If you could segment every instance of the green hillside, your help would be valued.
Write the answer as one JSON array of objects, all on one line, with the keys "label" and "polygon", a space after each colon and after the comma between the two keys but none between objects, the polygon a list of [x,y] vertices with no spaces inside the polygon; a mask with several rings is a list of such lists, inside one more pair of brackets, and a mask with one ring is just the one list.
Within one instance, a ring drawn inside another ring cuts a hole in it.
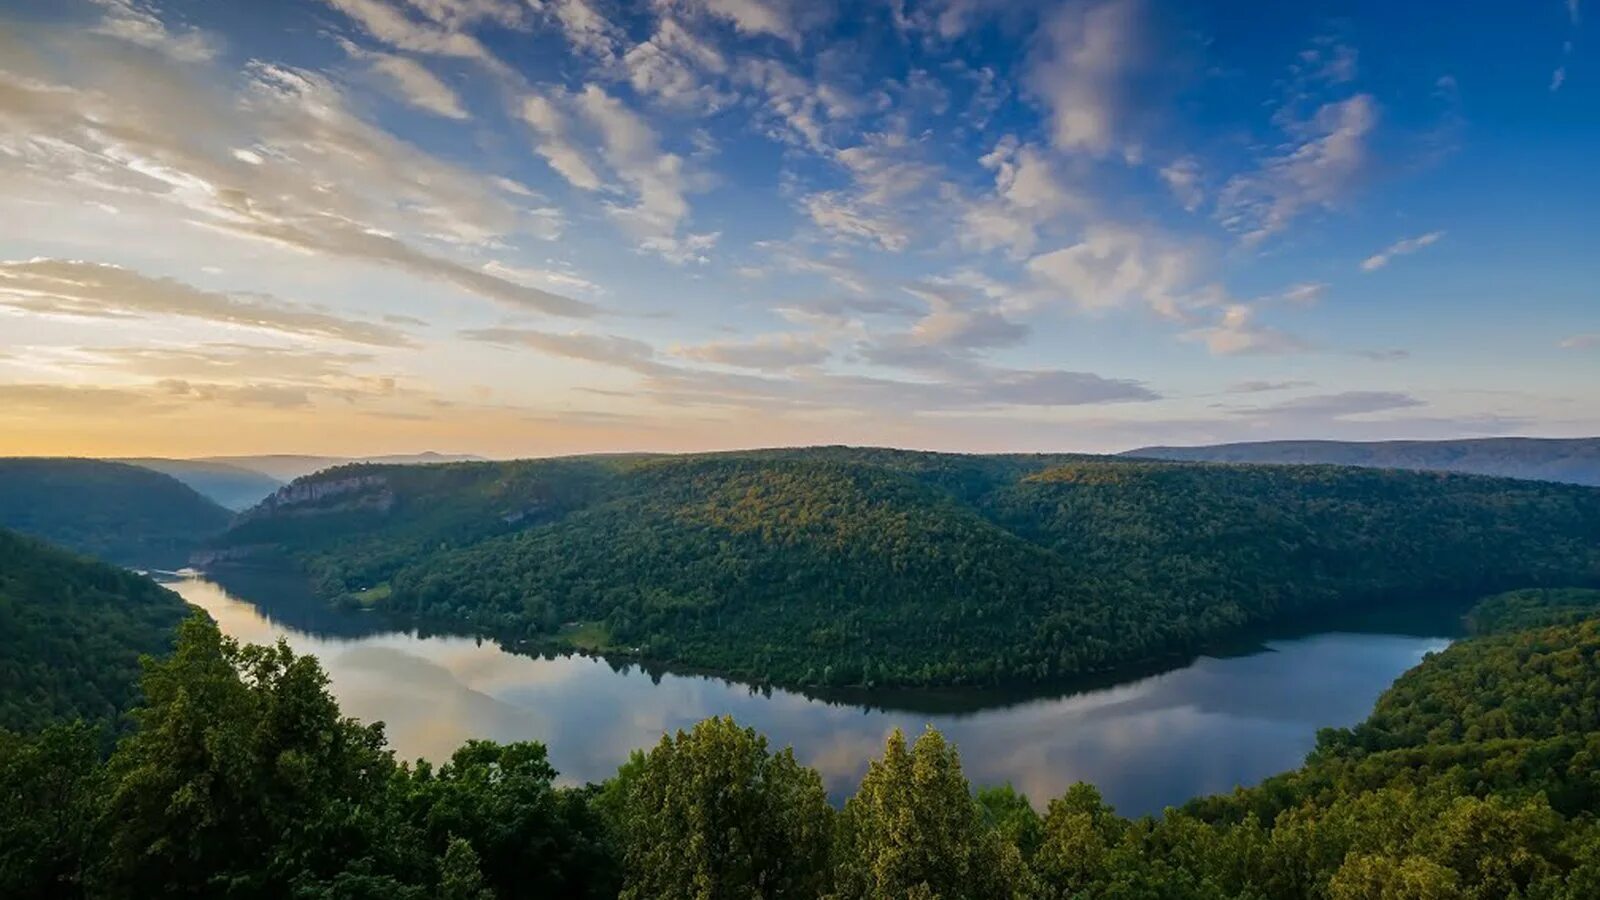
[{"label": "green hillside", "polygon": [[9,527],[78,552],[121,565],[157,568],[181,567],[201,540],[222,531],[232,518],[228,511],[172,477],[138,466],[97,460],[65,458],[0,458],[0,527]]},{"label": "green hillside", "polygon": [[140,653],[162,653],[172,645],[175,627],[189,609],[176,595],[135,573],[77,556],[8,530],[0,529],[0,728],[31,730],[56,719],[114,717],[134,700]]},{"label": "green hillside", "polygon": [[408,468],[350,465],[302,480],[245,516],[217,543],[218,549],[275,547],[307,567],[327,597],[465,624],[506,639],[627,654],[783,684],[977,684],[1060,679],[1186,652],[1241,627],[1337,606],[1473,596],[1513,586],[1600,582],[1600,493],[1588,488],[1462,476],[1323,467],[1235,467],[1060,456],[969,456],[837,448],[671,457],[598,457]]}]

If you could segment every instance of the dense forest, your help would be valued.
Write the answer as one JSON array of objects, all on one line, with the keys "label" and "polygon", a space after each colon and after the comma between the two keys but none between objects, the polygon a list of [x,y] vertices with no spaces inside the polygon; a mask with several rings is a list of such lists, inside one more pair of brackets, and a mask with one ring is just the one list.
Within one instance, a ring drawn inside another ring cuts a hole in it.
[{"label": "dense forest", "polygon": [[469,627],[514,644],[596,651],[706,669],[753,681],[798,686],[1036,684],[1183,654],[1243,627],[1339,606],[1476,596],[1520,585],[1600,584],[1600,492],[1590,488],[1477,477],[1330,467],[1217,466],[1070,456],[968,456],[842,447],[670,457],[599,457],[421,467],[345,466],[296,482],[245,515],[214,545],[220,555],[276,551],[305,566],[326,598]]},{"label": "dense forest", "polygon": [[1006,785],[970,789],[957,750],[932,729],[910,740],[895,731],[841,810],[828,805],[818,774],[729,719],[711,719],[635,755],[605,784],[562,787],[540,744],[471,742],[440,764],[396,762],[381,729],[342,717],[316,660],[278,647],[239,646],[201,616],[187,620],[171,657],[147,663],[135,727],[106,755],[94,725],[67,722],[28,735],[0,732],[0,895],[10,898],[196,897],[493,900],[500,898],[951,900],[1110,898],[1129,900],[1455,900],[1580,900],[1600,892],[1600,591],[1534,591],[1490,600],[1472,619],[1483,632],[1423,661],[1382,697],[1370,720],[1352,729],[1324,731],[1305,767],[1235,793],[1196,800],[1157,818],[1121,818],[1083,783],[1038,807]]},{"label": "dense forest", "polygon": [[1434,471],[1446,471],[1600,486],[1600,438],[1540,438],[1506,437],[1428,441],[1393,441],[1359,442],[1319,440],[1265,441],[1182,447],[1154,446],[1128,451],[1124,456],[1183,461],[1289,464],[1329,464]]},{"label": "dense forest", "polygon": [[11,531],[0,529],[0,728],[31,729],[57,718],[113,719],[133,703],[141,654],[166,652],[172,644],[175,627],[189,610],[180,598],[139,575],[69,553]]},{"label": "dense forest", "polygon": [[138,466],[97,460],[61,458],[0,458],[0,527],[11,528],[75,551],[117,564],[149,568],[174,568],[184,565],[199,542],[223,530],[232,517],[228,511],[172,477]]}]

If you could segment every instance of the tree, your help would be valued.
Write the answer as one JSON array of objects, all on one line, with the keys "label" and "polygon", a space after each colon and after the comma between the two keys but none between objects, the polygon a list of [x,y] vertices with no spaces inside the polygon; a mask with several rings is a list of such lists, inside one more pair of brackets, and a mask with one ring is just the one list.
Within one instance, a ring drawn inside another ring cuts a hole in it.
[{"label": "tree", "polygon": [[361,860],[348,851],[373,843],[349,832],[364,805],[379,805],[394,768],[379,725],[363,726],[341,717],[315,657],[297,657],[286,645],[241,647],[198,614],[181,624],[177,649],[168,660],[148,662],[142,684],[147,703],[133,712],[138,729],[119,744],[108,763],[106,798],[99,825],[106,847],[95,878],[97,891],[111,897],[198,896],[241,898],[279,896],[293,877],[311,880],[332,875]]},{"label": "tree", "polygon": [[1023,896],[1028,882],[1019,852],[986,824],[984,812],[970,794],[957,752],[930,726],[908,753],[903,734],[897,729],[888,737],[883,758],[871,762],[859,790],[845,805],[834,850],[837,896],[845,900],[898,900],[908,897],[949,900]]},{"label": "tree", "polygon": [[471,850],[474,869],[480,871],[483,884],[502,900],[529,898],[586,898],[615,897],[617,882],[615,864],[599,810],[592,802],[590,789],[571,790],[555,787],[556,770],[550,765],[545,746],[531,742],[503,744],[473,739],[458,749],[448,762],[436,769],[424,761],[396,782],[393,804],[400,819],[416,827],[425,854],[448,857],[458,842],[465,842],[467,849],[455,848],[458,857]]},{"label": "tree", "polygon": [[815,898],[825,890],[828,880],[827,856],[833,816],[818,773],[797,763],[790,749],[770,754],[765,740],[752,729],[740,729],[731,718],[714,718],[700,722],[691,732],[667,736],[644,758],[643,766],[631,775],[624,807],[624,900],[721,900],[730,898]]},{"label": "tree", "polygon": [[438,900],[495,900],[495,893],[485,886],[479,866],[479,858],[469,842],[459,838],[452,838],[442,859]]},{"label": "tree", "polygon": [[54,726],[30,738],[0,730],[0,896],[20,900],[81,896],[83,872],[91,842],[90,828],[101,786],[99,763],[101,733],[90,725],[80,722]]},{"label": "tree", "polygon": [[1093,786],[1081,782],[1071,786],[1063,796],[1051,801],[1043,821],[1043,835],[1040,847],[1033,859],[1034,869],[1047,897],[1072,897],[1109,878],[1114,867],[1111,857],[1113,850],[1126,833],[1127,823],[1115,815],[1111,807],[1103,803],[1098,792]]}]

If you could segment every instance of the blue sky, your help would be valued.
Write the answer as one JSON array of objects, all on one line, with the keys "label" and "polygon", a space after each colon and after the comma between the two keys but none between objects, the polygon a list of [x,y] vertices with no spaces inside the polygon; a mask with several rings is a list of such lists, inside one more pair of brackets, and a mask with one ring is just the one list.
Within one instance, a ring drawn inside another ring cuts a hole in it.
[{"label": "blue sky", "polygon": [[845,442],[972,450],[1116,450],[1144,444],[1301,437],[1374,439],[1600,432],[1600,258],[1593,235],[1600,100],[1583,0],[1439,4],[726,0],[313,0],[266,3],[10,0],[0,13],[0,451],[68,453],[395,452],[428,448],[502,455]]}]

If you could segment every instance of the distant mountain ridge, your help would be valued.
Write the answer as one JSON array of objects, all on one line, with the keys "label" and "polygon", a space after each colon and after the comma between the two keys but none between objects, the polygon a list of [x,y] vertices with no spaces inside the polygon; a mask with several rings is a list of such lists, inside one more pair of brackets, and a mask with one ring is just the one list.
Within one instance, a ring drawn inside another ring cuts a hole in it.
[{"label": "distant mountain ridge", "polygon": [[173,568],[183,565],[200,541],[225,529],[233,514],[177,479],[145,467],[103,460],[70,458],[0,458],[0,527],[8,527],[83,554],[116,564],[149,568]]},{"label": "distant mountain ridge", "polygon": [[281,482],[287,482],[333,467],[355,463],[399,465],[426,465],[443,463],[484,461],[484,457],[468,454],[449,454],[426,451],[420,453],[346,457],[288,454],[271,454],[248,456],[218,456],[198,458],[192,462],[221,464],[263,473]]},{"label": "distant mountain ridge", "polygon": [[194,459],[141,458],[128,458],[115,461],[150,469],[173,477],[224,507],[237,512],[251,507],[281,487],[286,481],[249,468],[214,461]]},{"label": "distant mountain ridge", "polygon": [[289,454],[250,456],[226,456],[195,458],[126,458],[114,460],[146,468],[172,476],[219,504],[236,512],[251,508],[290,481],[329,468],[359,462],[404,465],[418,465],[481,460],[481,457],[461,454],[443,454],[430,451],[416,454],[384,455],[368,457],[341,457]]},{"label": "distant mountain ridge", "polygon": [[1120,456],[1180,461],[1277,464],[1325,464],[1462,473],[1600,486],[1600,437],[1570,439],[1509,437],[1434,441],[1355,442],[1312,440],[1246,442],[1196,446],[1153,446],[1127,451]]}]

